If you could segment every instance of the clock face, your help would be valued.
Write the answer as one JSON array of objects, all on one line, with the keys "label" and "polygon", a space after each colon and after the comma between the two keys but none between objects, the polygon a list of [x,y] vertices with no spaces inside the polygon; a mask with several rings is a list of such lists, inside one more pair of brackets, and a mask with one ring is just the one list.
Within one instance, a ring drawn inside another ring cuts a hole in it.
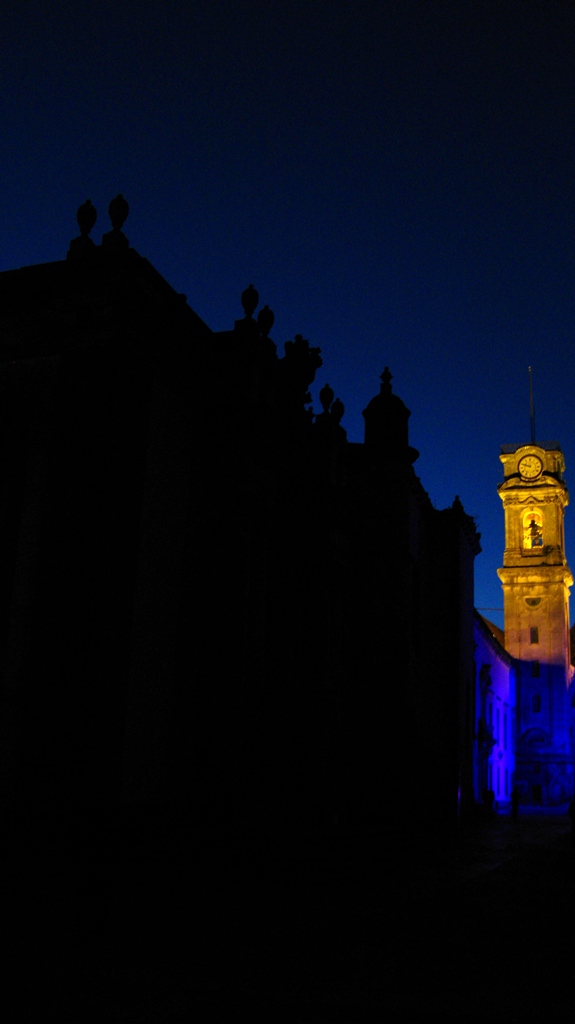
[{"label": "clock face", "polygon": [[542,472],[542,462],[536,455],[525,455],[519,462],[518,468],[522,477],[529,480],[536,478]]}]

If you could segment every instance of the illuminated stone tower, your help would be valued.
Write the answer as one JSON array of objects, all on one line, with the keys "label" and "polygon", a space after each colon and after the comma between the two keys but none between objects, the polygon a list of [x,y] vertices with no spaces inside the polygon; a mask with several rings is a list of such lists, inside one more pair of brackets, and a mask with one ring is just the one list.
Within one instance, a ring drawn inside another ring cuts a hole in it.
[{"label": "illuminated stone tower", "polygon": [[570,742],[571,682],[568,590],[574,580],[566,561],[564,543],[564,510],[568,502],[568,491],[563,479],[564,457],[557,442],[502,446],[500,457],[504,467],[504,480],[498,487],[505,513],[505,538],[504,567],[498,571],[504,594],[505,648],[518,661],[516,739],[516,783],[525,804],[549,806],[564,803],[573,794],[573,761]]}]

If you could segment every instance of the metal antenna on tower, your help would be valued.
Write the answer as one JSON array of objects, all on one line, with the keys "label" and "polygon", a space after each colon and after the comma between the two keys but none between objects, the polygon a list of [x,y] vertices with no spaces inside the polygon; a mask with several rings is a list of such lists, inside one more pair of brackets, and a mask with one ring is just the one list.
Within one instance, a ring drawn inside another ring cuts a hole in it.
[{"label": "metal antenna on tower", "polygon": [[528,366],[529,378],[530,404],[530,421],[531,443],[536,444],[535,436],[536,438],[535,429],[535,412],[533,400],[532,368]]}]

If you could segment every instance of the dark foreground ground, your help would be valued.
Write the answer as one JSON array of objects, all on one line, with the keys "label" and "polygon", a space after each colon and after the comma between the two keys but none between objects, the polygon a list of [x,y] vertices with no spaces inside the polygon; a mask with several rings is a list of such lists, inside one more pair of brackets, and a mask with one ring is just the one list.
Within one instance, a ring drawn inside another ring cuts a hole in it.
[{"label": "dark foreground ground", "polygon": [[361,846],[348,840],[330,851],[313,844],[279,849],[271,843],[259,858],[251,851],[231,858],[223,849],[200,855],[201,842],[117,853],[91,835],[90,848],[99,851],[84,870],[86,848],[43,855],[41,839],[23,849],[5,873],[4,934],[9,943],[3,996],[5,1021],[146,1022],[223,1022],[245,1020],[298,1024],[442,1020],[527,1022],[574,1016],[574,866],[567,817],[526,817],[516,823],[500,818],[478,820],[461,830],[456,850],[448,836],[413,836],[409,841],[391,826],[387,834]]}]

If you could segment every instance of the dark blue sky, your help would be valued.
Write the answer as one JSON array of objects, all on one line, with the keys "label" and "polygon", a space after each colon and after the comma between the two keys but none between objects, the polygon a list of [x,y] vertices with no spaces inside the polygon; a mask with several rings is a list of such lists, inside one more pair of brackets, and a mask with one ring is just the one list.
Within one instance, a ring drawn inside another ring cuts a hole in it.
[{"label": "dark blue sky", "polygon": [[[213,329],[227,329],[241,313],[239,293],[251,281],[276,314],[273,337],[279,348],[298,331],[321,348],[324,362],[312,394],[328,381],[346,405],[344,424],[352,441],[363,439],[362,410],[379,386],[379,373],[389,364],[395,389],[411,410],[410,438],[421,454],[416,468],[436,507],[446,507],[457,493],[482,532],[483,552],[476,561],[476,603],[482,607],[502,607],[497,571],[503,550],[503,516],[496,488],[501,476],[499,445],[529,440],[528,364],[534,369],[538,437],[561,441],[575,493],[575,438],[572,426],[575,317],[575,5],[570,0],[426,1],[298,0],[250,2],[45,2],[4,0],[0,14],[0,130],[2,134],[0,270],[63,258],[76,229],[75,210],[88,196],[99,211],[95,240],[108,228],[108,201],[121,191],[131,204],[125,233]],[[575,508],[567,511],[567,554],[575,567]]]}]

